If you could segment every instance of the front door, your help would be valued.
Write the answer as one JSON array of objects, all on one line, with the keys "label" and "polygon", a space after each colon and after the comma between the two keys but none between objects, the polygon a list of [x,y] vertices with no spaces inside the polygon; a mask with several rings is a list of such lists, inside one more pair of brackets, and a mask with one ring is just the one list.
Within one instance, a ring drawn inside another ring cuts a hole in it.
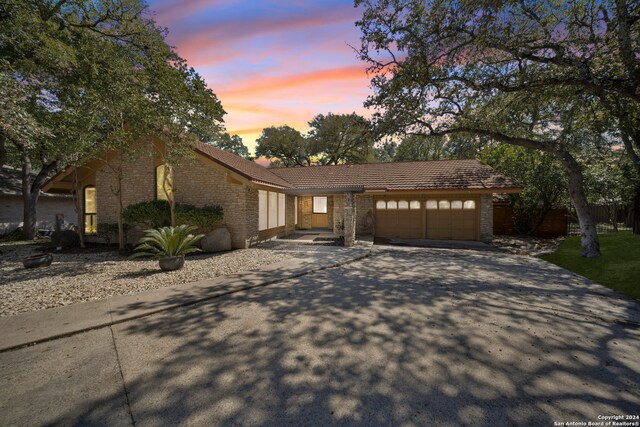
[{"label": "front door", "polygon": [[314,196],[313,199],[312,224],[312,228],[329,228],[328,215],[328,198],[325,196],[320,196],[318,197]]}]

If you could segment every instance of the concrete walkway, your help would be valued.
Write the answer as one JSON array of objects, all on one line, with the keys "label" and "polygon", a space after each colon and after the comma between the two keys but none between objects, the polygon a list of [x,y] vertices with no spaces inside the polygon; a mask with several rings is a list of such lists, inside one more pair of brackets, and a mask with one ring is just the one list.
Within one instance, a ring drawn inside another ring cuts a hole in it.
[{"label": "concrete walkway", "polygon": [[283,245],[278,249],[291,253],[292,259],[272,264],[258,271],[251,271],[190,283],[175,285],[159,289],[49,309],[24,313],[13,316],[0,317],[0,352],[9,350],[127,321],[174,308],[198,303],[206,300],[241,291],[267,285],[358,260],[369,254],[369,248],[354,248],[349,250],[344,248],[316,246],[309,248],[292,245]]},{"label": "concrete walkway", "polygon": [[[556,422],[598,422],[598,416],[636,415],[640,406],[640,303],[538,259],[490,252],[374,246],[369,256],[350,263],[226,295],[0,354],[0,425],[126,425],[147,426],[180,425],[317,425],[490,426],[499,425],[552,426]],[[329,250],[307,245],[308,256],[317,261],[332,254]]]}]

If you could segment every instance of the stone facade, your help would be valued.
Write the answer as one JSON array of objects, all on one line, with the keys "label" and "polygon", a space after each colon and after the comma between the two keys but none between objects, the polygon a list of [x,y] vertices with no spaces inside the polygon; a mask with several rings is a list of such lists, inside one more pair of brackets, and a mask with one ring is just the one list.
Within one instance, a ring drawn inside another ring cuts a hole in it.
[{"label": "stone facade", "polygon": [[488,243],[492,242],[493,234],[493,198],[492,194],[482,194],[480,197],[480,241]]},{"label": "stone facade", "polygon": [[374,235],[374,203],[373,196],[367,195],[355,195],[356,205],[356,236]]},{"label": "stone facade", "polygon": [[349,248],[355,244],[356,232],[356,209],[357,211],[355,196],[353,193],[346,193],[344,196],[344,246]]},{"label": "stone facade", "polygon": [[333,195],[334,202],[333,207],[333,233],[337,235],[343,235],[344,230],[340,228],[344,226],[343,219],[344,221],[344,195]]}]

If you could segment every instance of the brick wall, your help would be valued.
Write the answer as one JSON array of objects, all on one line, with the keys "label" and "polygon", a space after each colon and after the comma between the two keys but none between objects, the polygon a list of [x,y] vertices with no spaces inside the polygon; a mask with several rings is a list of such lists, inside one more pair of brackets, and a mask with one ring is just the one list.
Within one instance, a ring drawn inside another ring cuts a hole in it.
[{"label": "brick wall", "polygon": [[[201,156],[197,157],[174,166],[174,183],[175,199],[177,203],[186,203],[201,207],[207,205],[217,205],[222,206],[224,214],[223,222],[230,230],[233,248],[244,248],[248,246],[249,237],[247,223],[250,219],[247,214],[247,187],[240,182],[234,179],[222,168],[213,162]],[[257,211],[257,190],[254,190],[256,199],[255,211]],[[255,221],[257,235],[257,215]]]},{"label": "brick wall", "polygon": [[292,234],[295,229],[295,208],[296,210],[295,201],[295,196],[291,195],[286,195],[286,202],[285,230],[285,234]]},{"label": "brick wall", "polygon": [[[98,223],[118,223],[119,207],[118,197],[114,192],[118,187],[118,171],[122,170],[122,199],[125,209],[128,205],[155,199],[155,172],[153,156],[149,153],[145,153],[136,158],[131,159],[120,156],[116,157],[96,171],[96,187],[97,219]],[[131,243],[135,243],[138,236],[133,235],[128,237]]]},{"label": "brick wall", "polygon": [[480,241],[486,242],[488,243],[492,241],[493,233],[493,201],[492,194],[481,194],[480,197]]},{"label": "brick wall", "polygon": [[[176,202],[192,204],[199,207],[207,205],[221,205],[224,212],[223,223],[230,229],[233,248],[244,248],[257,241],[258,231],[258,190],[247,186],[230,176],[224,168],[201,156],[197,156],[193,159],[185,160],[174,166],[174,188]],[[131,160],[118,157],[111,161],[112,166],[122,166],[123,186],[123,207],[140,202],[154,200],[156,195],[155,168],[158,162],[151,155],[147,154]],[[116,187],[117,181],[114,169],[104,165],[96,174],[98,223],[116,223],[118,216],[118,200],[111,190]],[[133,230],[128,233],[129,243],[135,243],[141,235],[142,230]]]}]

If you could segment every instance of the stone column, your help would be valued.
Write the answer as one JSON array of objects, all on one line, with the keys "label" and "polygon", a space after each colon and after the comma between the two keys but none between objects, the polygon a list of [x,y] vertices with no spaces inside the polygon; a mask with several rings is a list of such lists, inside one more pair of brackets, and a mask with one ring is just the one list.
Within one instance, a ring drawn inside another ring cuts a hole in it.
[{"label": "stone column", "polygon": [[493,235],[493,194],[482,194],[480,197],[480,241],[487,243],[491,243]]},{"label": "stone column", "polygon": [[355,243],[356,219],[356,212],[355,195],[352,193],[345,193],[344,202],[344,247],[352,247]]}]

